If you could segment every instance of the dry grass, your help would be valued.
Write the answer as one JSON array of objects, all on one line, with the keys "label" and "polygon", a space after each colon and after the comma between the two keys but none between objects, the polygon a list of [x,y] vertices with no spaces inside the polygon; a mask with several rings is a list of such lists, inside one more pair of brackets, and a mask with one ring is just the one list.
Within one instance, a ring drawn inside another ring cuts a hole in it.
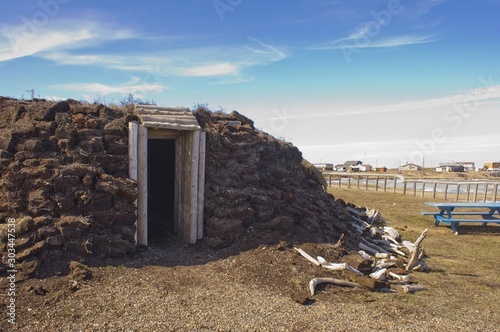
[{"label": "dry grass", "polygon": [[468,224],[460,225],[460,235],[454,235],[449,227],[445,225],[434,227],[432,216],[422,216],[420,212],[434,210],[424,204],[432,199],[399,194],[378,192],[353,189],[343,189],[335,188],[331,190],[336,198],[340,198],[358,205],[380,210],[391,225],[399,230],[403,238],[414,241],[423,229],[429,228],[429,234],[423,243],[429,258],[426,260],[432,269],[431,273],[417,273],[419,283],[428,287],[428,291],[413,297],[405,297],[405,301],[415,309],[422,308],[438,312],[452,320],[462,320],[464,315],[469,315],[471,319],[471,330],[474,330],[473,320],[484,320],[500,324],[500,317],[498,310],[500,303],[500,281],[498,263],[498,257],[500,253],[500,226],[491,224],[485,227]]}]

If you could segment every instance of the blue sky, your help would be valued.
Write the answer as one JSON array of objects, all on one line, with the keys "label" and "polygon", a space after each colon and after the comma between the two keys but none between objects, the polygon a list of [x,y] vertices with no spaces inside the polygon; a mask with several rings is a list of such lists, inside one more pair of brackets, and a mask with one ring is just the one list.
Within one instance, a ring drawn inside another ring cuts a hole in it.
[{"label": "blue sky", "polygon": [[164,106],[188,106],[207,104],[212,109],[236,110],[252,118],[258,127],[297,146],[308,161],[342,163],[346,160],[358,159],[377,166],[396,167],[409,161],[429,166],[448,161],[474,161],[478,164],[500,160],[500,79],[499,0],[458,1],[444,0],[316,0],[261,1],[239,0],[134,1],[26,0],[21,2],[4,2],[0,18],[0,95],[29,99],[32,87],[37,97],[52,99],[73,99],[120,101],[129,93]]}]

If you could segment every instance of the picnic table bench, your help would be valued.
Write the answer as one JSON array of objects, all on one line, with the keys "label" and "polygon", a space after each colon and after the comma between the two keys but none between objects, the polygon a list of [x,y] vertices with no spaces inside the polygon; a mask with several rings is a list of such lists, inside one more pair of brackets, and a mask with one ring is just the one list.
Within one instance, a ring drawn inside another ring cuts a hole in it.
[{"label": "picnic table bench", "polygon": [[[484,227],[489,223],[500,223],[500,218],[494,214],[500,215],[500,202],[465,202],[463,203],[425,203],[426,205],[438,208],[440,212],[422,212],[421,215],[433,215],[435,219],[435,226],[438,226],[440,222],[449,224],[454,233],[458,234],[457,228],[461,222],[481,222]],[[456,209],[473,209],[475,211],[457,211]],[[474,217],[482,217],[480,218],[472,218]]]}]

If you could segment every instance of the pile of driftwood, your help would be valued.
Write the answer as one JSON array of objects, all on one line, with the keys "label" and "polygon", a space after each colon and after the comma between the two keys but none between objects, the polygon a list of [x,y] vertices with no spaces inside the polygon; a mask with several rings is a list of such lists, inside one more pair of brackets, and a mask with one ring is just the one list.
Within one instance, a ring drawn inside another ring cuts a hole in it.
[{"label": "pile of driftwood", "polygon": [[[300,248],[294,248],[297,252],[313,264],[327,269],[341,271],[348,271],[356,276],[369,277],[382,282],[388,286],[377,290],[387,292],[396,292],[389,285],[399,285],[404,292],[411,293],[422,290],[423,286],[415,284],[411,274],[412,271],[425,271],[429,268],[423,259],[424,251],[421,245],[429,229],[425,229],[414,243],[406,240],[402,241],[398,231],[392,227],[386,226],[386,221],[377,210],[365,210],[348,206],[345,209],[353,216],[352,228],[360,235],[360,241],[358,245],[358,252],[362,259],[364,268],[369,265],[369,269],[358,269],[346,263],[331,263],[321,256],[313,257]],[[310,296],[315,295],[315,288],[318,284],[327,283],[348,287],[357,287],[362,285],[355,282],[339,279],[324,277],[326,278],[313,278],[309,283]],[[392,268],[397,268],[399,274],[392,272]]]}]

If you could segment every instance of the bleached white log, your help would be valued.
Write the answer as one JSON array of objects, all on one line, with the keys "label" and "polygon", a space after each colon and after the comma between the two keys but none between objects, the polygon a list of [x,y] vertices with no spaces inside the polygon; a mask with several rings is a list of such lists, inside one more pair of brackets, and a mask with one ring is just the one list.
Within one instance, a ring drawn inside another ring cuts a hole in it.
[{"label": "bleached white log", "polygon": [[385,249],[388,251],[399,255],[405,257],[406,255],[405,253],[392,246],[388,246],[384,245],[381,247]]},{"label": "bleached white log", "polygon": [[317,256],[317,260],[321,265],[323,267],[332,270],[347,270],[352,272],[360,276],[361,276],[365,275],[353,267],[346,263],[335,263],[327,262],[323,257],[319,256]]},{"label": "bleached white log", "polygon": [[415,246],[415,244],[409,241],[405,240],[403,242],[402,240],[402,245],[405,247],[411,252],[414,250]]},{"label": "bleached white log", "polygon": [[377,237],[375,236],[379,235],[383,233],[376,227],[370,227],[369,229],[370,235],[373,237]]},{"label": "bleached white log", "polygon": [[406,270],[412,270],[418,263],[418,259],[420,252],[420,248],[421,242],[425,239],[426,235],[427,237],[428,229],[425,229],[418,238],[415,243],[415,247],[413,251],[411,253],[410,259],[406,267]]},{"label": "bleached white log", "polygon": [[416,266],[412,268],[412,271],[420,271],[422,272],[428,270],[429,268],[426,262],[422,261],[419,261],[419,262]]},{"label": "bleached white log", "polygon": [[412,276],[410,275],[399,275],[392,272],[389,272],[387,275],[397,280],[402,284],[407,284],[411,282],[412,280]]},{"label": "bleached white log", "polygon": [[400,238],[399,232],[395,229],[391,227],[385,226],[384,227],[383,225],[382,230],[393,238],[396,239]]},{"label": "bleached white log", "polygon": [[381,235],[382,239],[392,242],[393,244],[400,245],[400,243],[395,239],[389,235],[387,234]]},{"label": "bleached white log", "polygon": [[389,259],[391,257],[389,253],[378,253],[374,255],[376,256],[375,257],[378,259]]},{"label": "bleached white log", "polygon": [[416,285],[403,285],[402,288],[405,293],[413,293],[415,292],[424,290],[425,288],[424,286]]},{"label": "bleached white log", "polygon": [[394,266],[396,266],[398,261],[397,260],[387,259],[381,259],[376,262],[375,267],[378,268],[382,269],[383,268],[388,268]]},{"label": "bleached white log", "polygon": [[385,274],[387,273],[387,269],[386,268],[382,268],[382,269],[377,270],[369,275],[370,277],[377,280],[381,280],[385,279]]},{"label": "bleached white log", "polygon": [[358,284],[353,282],[349,282],[344,280],[331,278],[314,278],[310,280],[309,285],[310,292],[311,296],[315,296],[315,287],[319,284],[325,283],[329,283],[341,286],[350,287],[357,287],[360,285]]},{"label": "bleached white log", "polygon": [[319,261],[315,259],[303,250],[299,248],[295,247],[293,248],[301,255],[309,261],[313,263],[314,265],[319,266],[321,265]]},{"label": "bleached white log", "polygon": [[363,259],[365,260],[372,261],[374,260],[372,256],[369,255],[369,254],[362,250],[358,251],[358,252]]}]

